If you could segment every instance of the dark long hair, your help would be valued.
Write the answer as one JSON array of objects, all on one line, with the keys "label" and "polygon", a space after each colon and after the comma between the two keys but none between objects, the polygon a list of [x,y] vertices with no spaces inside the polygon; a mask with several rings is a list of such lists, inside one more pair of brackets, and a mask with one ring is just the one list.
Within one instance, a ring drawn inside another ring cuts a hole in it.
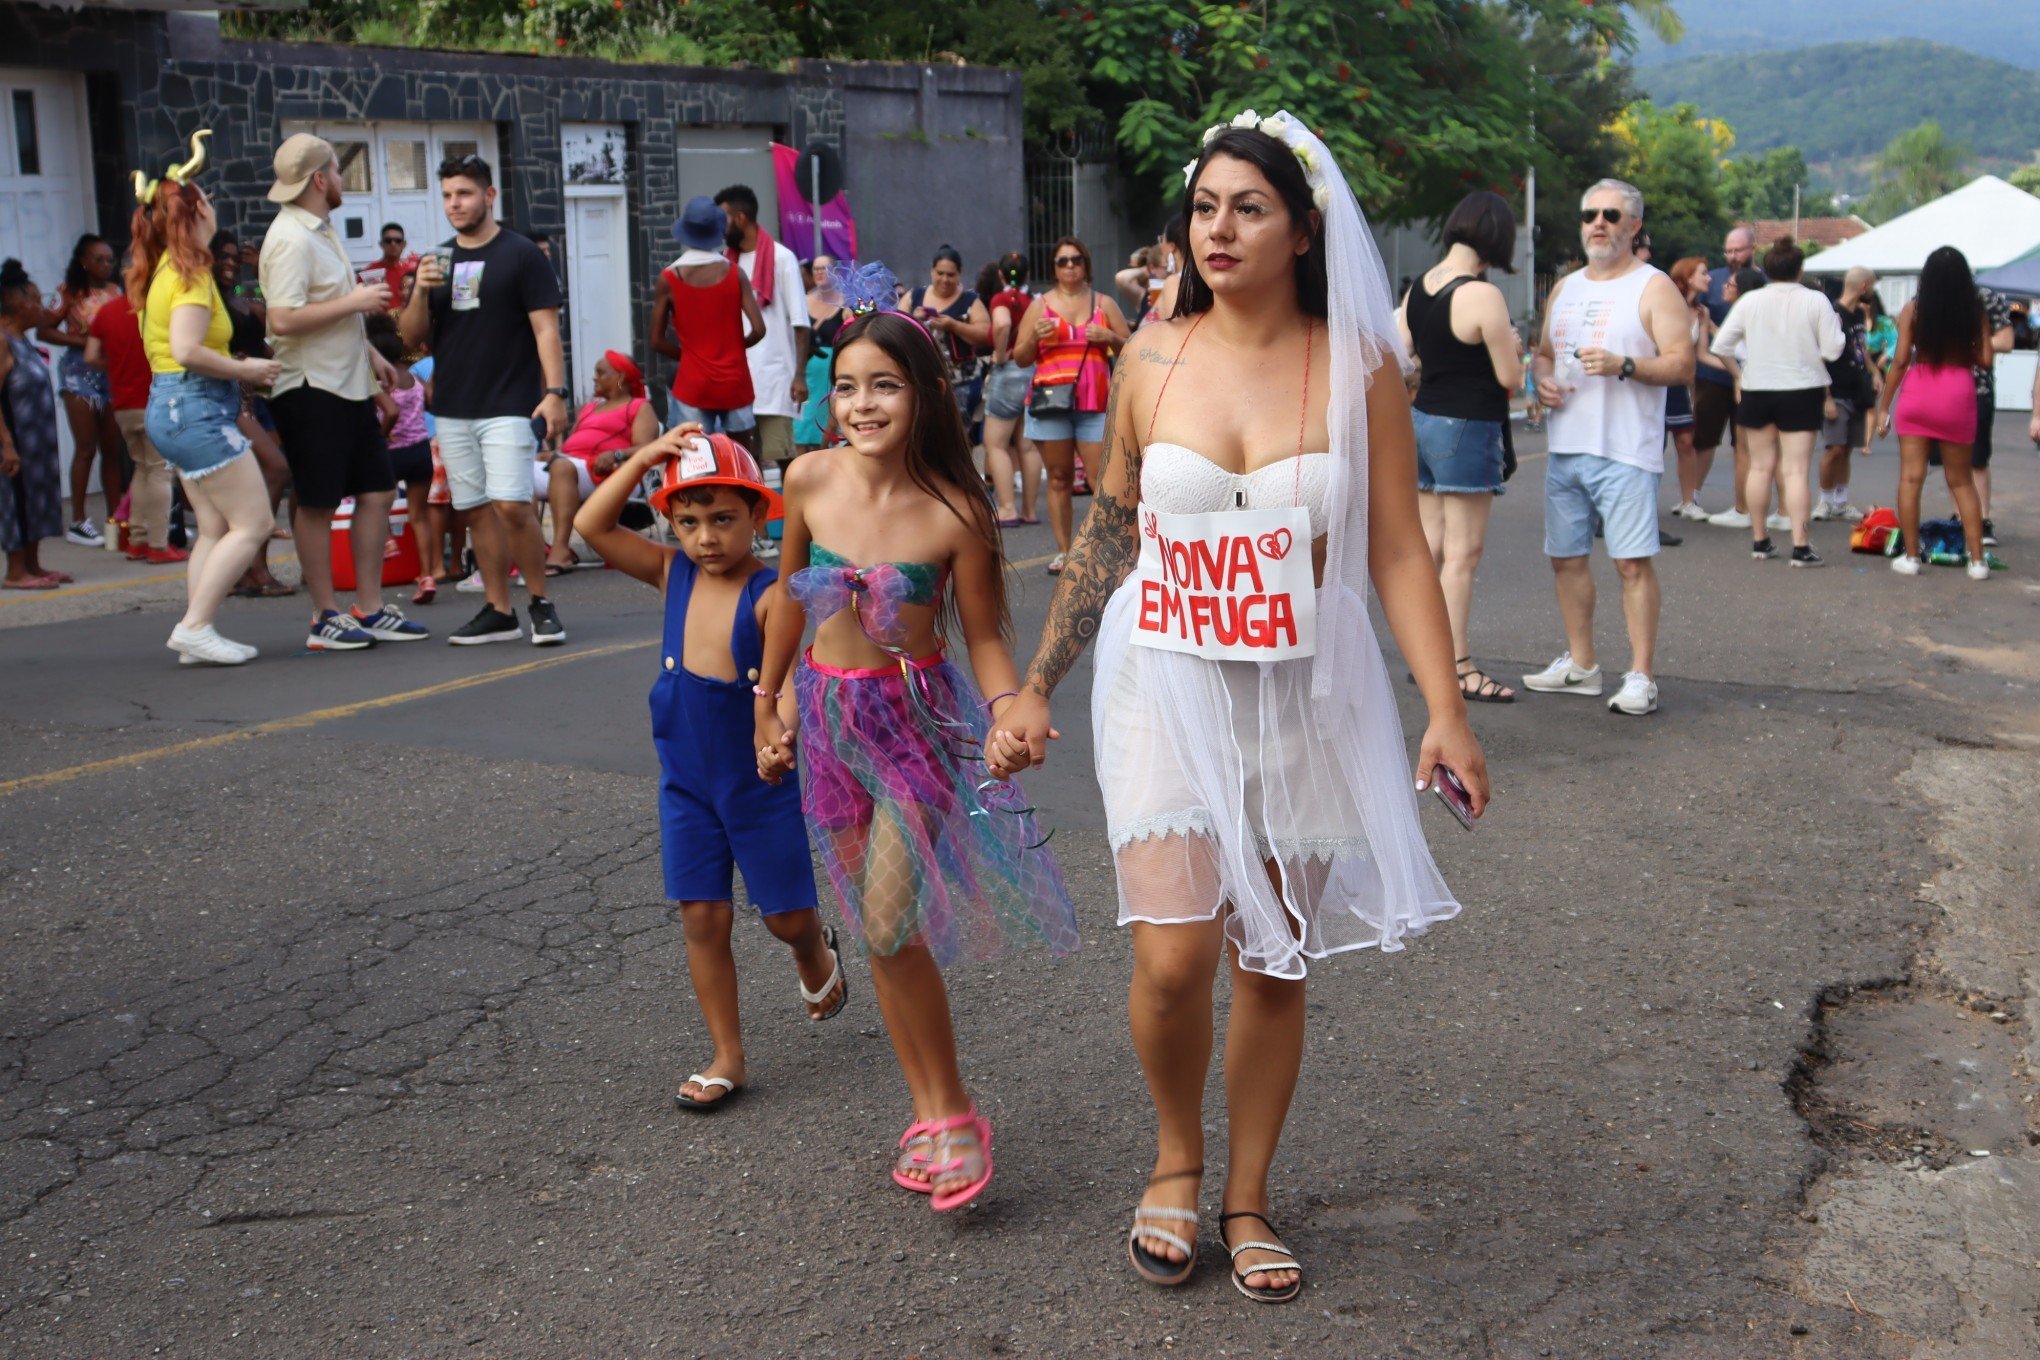
[{"label": "dark long hair", "polygon": [[1953,246],[1943,246],[1930,253],[1920,272],[1914,306],[1912,341],[1916,360],[1934,364],[1970,366],[1976,364],[1985,315],[1969,263],[1961,251]]},{"label": "dark long hair", "polygon": [[[1194,218],[1195,191],[1204,170],[1214,158],[1223,155],[1248,163],[1259,170],[1286,208],[1293,223],[1308,225],[1311,247],[1294,262],[1299,307],[1308,317],[1328,318],[1328,288],[1322,220],[1316,217],[1312,194],[1301,162],[1286,144],[1258,129],[1227,127],[1205,146],[1184,191],[1181,210],[1187,223]],[[1188,317],[1210,309],[1214,296],[1201,275],[1201,266],[1188,249],[1173,317]]]},{"label": "dark long hair", "polygon": [[[899,366],[914,393],[914,415],[907,439],[905,465],[910,481],[920,490],[944,503],[1003,562],[1001,539],[971,453],[970,440],[946,376],[946,366],[932,338],[917,322],[893,312],[872,312],[858,317],[842,329],[830,360],[829,378],[832,388],[843,354],[858,341],[871,341]],[[994,574],[994,591],[1002,635],[1011,640],[1012,625],[1003,571]],[[952,591],[939,605],[938,624],[945,632],[956,633],[959,624]]]},{"label": "dark long hair", "polygon": [[94,283],[86,272],[83,261],[84,254],[93,246],[107,244],[104,237],[92,233],[84,233],[77,239],[65,271],[64,290],[73,295],[83,294],[93,287]]}]

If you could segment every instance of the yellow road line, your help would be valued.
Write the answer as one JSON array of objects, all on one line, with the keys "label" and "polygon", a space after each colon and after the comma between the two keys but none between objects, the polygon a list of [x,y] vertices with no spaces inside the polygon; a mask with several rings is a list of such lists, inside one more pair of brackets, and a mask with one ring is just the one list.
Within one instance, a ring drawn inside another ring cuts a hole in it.
[{"label": "yellow road line", "polygon": [[[12,592],[0,597],[0,604],[20,604],[46,602],[146,584],[158,584],[184,580],[187,574],[183,569],[174,572],[153,574],[97,583],[61,587],[55,590],[39,592],[34,591]],[[295,555],[280,555],[271,559],[272,566],[296,561]]]},{"label": "yellow road line", "polygon": [[653,639],[570,652],[414,689],[255,724],[250,727],[148,749],[67,768],[0,782],[0,797],[30,789],[71,781],[85,776],[132,768],[173,756],[233,744],[264,735],[304,730],[329,722],[529,674],[568,663],[654,647]]}]

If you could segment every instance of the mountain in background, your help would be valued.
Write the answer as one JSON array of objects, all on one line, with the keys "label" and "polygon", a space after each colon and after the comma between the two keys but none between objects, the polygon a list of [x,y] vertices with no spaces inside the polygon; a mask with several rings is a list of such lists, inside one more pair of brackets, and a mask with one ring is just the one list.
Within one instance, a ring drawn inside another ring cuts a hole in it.
[{"label": "mountain in background", "polygon": [[1794,0],[1759,6],[1744,0],[1675,0],[1675,8],[1686,29],[1685,40],[1672,48],[1647,37],[1638,52],[1639,65],[1657,65],[1699,55],[1792,49],[1812,44],[1911,38],[1929,40],[2040,71],[2040,7],[2031,0],[1937,0],[1929,5],[1918,0]]},{"label": "mountain in background", "polygon": [[1698,57],[1637,70],[1637,82],[1660,107],[1686,101],[1733,126],[1737,135],[1736,154],[1755,153],[1784,145],[1798,146],[1823,184],[1851,193],[1868,189],[1868,162],[1896,136],[1930,117],[1978,157],[1981,168],[2003,172],[2032,160],[2040,149],[2040,73],[1932,42],[1901,40],[1870,43],[1831,43],[1788,51]]}]

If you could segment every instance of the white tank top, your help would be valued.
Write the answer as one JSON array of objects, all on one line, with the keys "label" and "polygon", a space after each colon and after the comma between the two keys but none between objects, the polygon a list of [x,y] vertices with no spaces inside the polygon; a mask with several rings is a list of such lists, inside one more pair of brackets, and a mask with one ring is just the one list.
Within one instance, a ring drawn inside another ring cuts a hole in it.
[{"label": "white tank top", "polygon": [[1586,375],[1576,357],[1579,350],[1598,348],[1635,359],[1655,358],[1660,352],[1640,318],[1643,290],[1660,271],[1646,264],[1616,278],[1597,282],[1582,270],[1565,276],[1552,309],[1550,331],[1556,381],[1571,391],[1563,406],[1549,413],[1549,449],[1552,454],[1593,454],[1655,473],[1662,473],[1667,388],[1634,380]]}]

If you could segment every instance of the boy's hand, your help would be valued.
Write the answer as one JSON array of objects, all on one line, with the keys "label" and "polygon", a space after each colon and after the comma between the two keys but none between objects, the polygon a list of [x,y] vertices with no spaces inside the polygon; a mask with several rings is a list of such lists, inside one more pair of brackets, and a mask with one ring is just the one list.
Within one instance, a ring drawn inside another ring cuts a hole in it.
[{"label": "boy's hand", "polygon": [[688,421],[679,424],[639,450],[637,457],[654,460],[678,453],[685,442],[704,433],[701,423]]},{"label": "boy's hand", "polygon": [[774,713],[769,717],[759,719],[756,724],[754,745],[760,778],[769,784],[777,785],[787,773],[795,769],[795,733]]}]

